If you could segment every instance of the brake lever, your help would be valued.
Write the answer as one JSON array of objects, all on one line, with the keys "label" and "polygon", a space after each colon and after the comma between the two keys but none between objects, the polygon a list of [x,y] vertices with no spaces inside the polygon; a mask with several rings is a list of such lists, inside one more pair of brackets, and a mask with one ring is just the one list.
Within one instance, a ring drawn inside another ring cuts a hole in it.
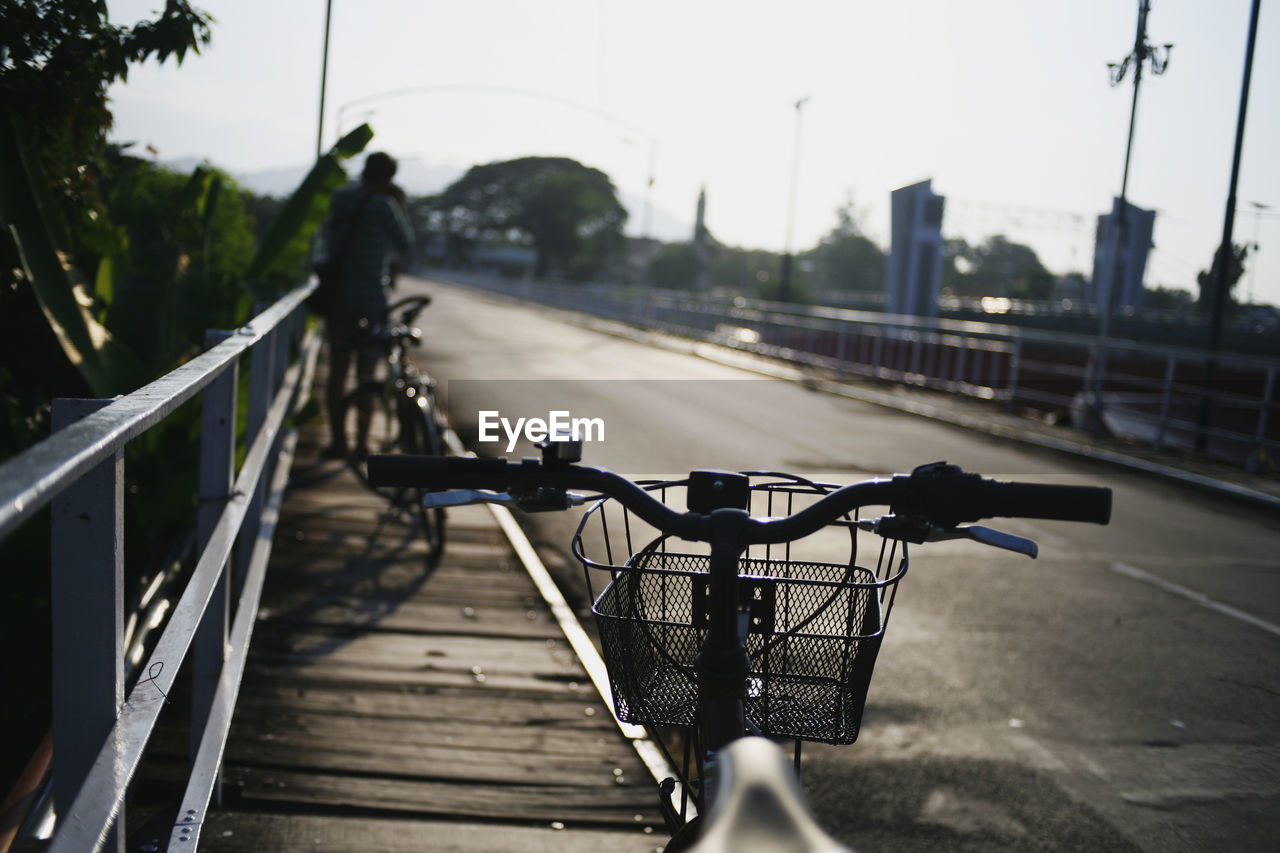
[{"label": "brake lever", "polygon": [[[936,542],[967,539],[986,545],[1021,554],[1034,559],[1038,554],[1038,544],[1032,540],[979,525],[970,525],[956,528],[933,528],[922,536],[924,542]],[[889,532],[882,528],[882,522],[886,519],[863,519],[856,522],[858,528],[884,535]]]},{"label": "brake lever", "polygon": [[439,508],[461,506],[487,503],[505,505],[516,505],[515,497],[506,492],[498,492],[486,490],[459,489],[441,492],[432,492],[424,494],[422,498],[422,506],[426,508]]},{"label": "brake lever", "polygon": [[982,544],[1025,555],[1034,559],[1038,554],[1038,544],[1032,540],[979,525],[972,525],[950,529],[937,529],[929,535],[928,541],[933,542],[960,539],[969,539]]}]

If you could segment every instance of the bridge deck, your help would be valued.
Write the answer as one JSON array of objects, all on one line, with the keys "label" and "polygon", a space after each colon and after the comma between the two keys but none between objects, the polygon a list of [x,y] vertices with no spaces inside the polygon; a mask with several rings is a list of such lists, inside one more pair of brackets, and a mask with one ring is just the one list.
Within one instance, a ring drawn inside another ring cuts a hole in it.
[{"label": "bridge deck", "polygon": [[450,510],[446,556],[427,579],[418,546],[339,462],[319,462],[313,448],[301,452],[288,493],[226,759],[224,807],[214,810],[201,835],[202,851],[290,850],[653,850],[663,835],[653,782],[622,735],[485,507]]}]

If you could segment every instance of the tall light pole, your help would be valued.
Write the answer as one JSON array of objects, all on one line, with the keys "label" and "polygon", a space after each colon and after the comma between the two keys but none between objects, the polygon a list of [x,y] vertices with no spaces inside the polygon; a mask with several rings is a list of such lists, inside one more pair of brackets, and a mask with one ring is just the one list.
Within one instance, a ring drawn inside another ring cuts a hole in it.
[{"label": "tall light pole", "polygon": [[1101,289],[1097,354],[1092,379],[1090,431],[1096,435],[1100,429],[1103,406],[1102,394],[1115,293],[1123,278],[1122,249],[1128,243],[1127,214],[1127,191],[1135,129],[1138,98],[1144,64],[1149,60],[1153,75],[1163,74],[1167,67],[1171,44],[1164,44],[1163,51],[1147,42],[1146,26],[1150,8],[1150,0],[1139,0],[1139,13],[1134,48],[1120,63],[1109,64],[1112,86],[1118,86],[1132,66],[1134,72],[1132,101],[1121,190],[1109,230],[1112,246],[1111,268]]},{"label": "tall light pole", "polygon": [[796,101],[794,105],[796,115],[793,144],[793,153],[784,249],[780,274],[779,301],[788,303],[791,298],[791,290],[793,259],[792,247],[801,149],[802,108],[809,99],[808,95]]},{"label": "tall light pole", "polygon": [[316,157],[317,161],[322,154],[325,101],[327,78],[327,69],[329,48],[332,0],[326,0],[326,8],[322,63],[318,124],[317,125]]}]

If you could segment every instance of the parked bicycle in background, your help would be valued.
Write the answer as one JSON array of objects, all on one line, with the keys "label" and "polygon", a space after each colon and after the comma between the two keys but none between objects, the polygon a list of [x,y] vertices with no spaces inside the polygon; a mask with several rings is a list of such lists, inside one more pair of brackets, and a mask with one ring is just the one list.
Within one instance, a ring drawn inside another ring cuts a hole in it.
[{"label": "parked bicycle in background", "polygon": [[365,465],[368,453],[395,453],[443,456],[449,448],[445,433],[450,429],[436,397],[436,381],[412,362],[408,351],[421,340],[422,332],[414,324],[419,314],[430,304],[431,296],[416,294],[390,304],[385,325],[366,325],[358,334],[383,353],[375,377],[361,382],[342,399],[337,418],[348,449],[345,459],[361,482],[387,500],[390,510],[409,522],[425,547],[425,559],[429,567],[436,565],[445,544],[445,509],[423,505],[424,490],[414,486],[381,487],[370,482]]}]

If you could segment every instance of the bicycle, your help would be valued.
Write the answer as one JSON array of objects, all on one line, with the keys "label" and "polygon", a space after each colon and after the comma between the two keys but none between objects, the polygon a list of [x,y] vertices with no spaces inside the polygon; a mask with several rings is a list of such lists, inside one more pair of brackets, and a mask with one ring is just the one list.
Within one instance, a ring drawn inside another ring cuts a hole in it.
[{"label": "bicycle", "polygon": [[[371,483],[366,473],[364,448],[373,453],[393,453],[444,456],[448,450],[446,435],[449,427],[437,400],[435,380],[415,365],[409,357],[409,348],[419,343],[423,332],[413,324],[432,299],[427,294],[404,297],[388,306],[386,324],[366,326],[362,331],[364,341],[379,346],[384,352],[381,376],[361,383],[343,398],[341,419],[347,447],[346,461],[361,483],[385,499],[394,513],[407,519],[416,527],[425,546],[427,566],[434,566],[444,548],[446,518],[444,508],[427,506],[424,502],[425,490],[415,487],[381,487]],[[366,440],[361,441],[361,403],[370,404]]]},{"label": "bicycle", "polygon": [[[663,810],[673,837],[667,849],[748,850],[734,822],[776,830],[792,845],[781,849],[842,850],[813,821],[801,803],[797,783],[778,767],[777,752],[760,754],[757,738],[794,740],[797,770],[802,740],[846,745],[856,739],[874,663],[908,559],[908,545],[962,538],[1035,557],[1038,548],[1033,541],[972,524],[988,517],[1013,517],[1108,523],[1111,491],[1090,487],[995,482],[944,463],[925,464],[907,475],[840,486],[772,472],[693,471],[683,480],[635,482],[603,469],[581,465],[581,442],[543,442],[541,460],[371,456],[369,473],[373,482],[443,491],[428,503],[509,503],[528,511],[563,510],[588,500],[578,489],[599,495],[582,519],[572,549],[586,571],[617,716],[621,721],[684,733],[681,763],[662,745],[679,776],[661,783]],[[878,543],[873,568],[859,564],[859,539]],[[882,517],[861,518],[866,507],[889,507]],[[689,813],[705,814],[710,802],[713,814],[706,828]],[[608,579],[597,596],[591,573]],[[672,508],[682,495],[686,512]],[[679,787],[679,808],[670,800]]]}]

